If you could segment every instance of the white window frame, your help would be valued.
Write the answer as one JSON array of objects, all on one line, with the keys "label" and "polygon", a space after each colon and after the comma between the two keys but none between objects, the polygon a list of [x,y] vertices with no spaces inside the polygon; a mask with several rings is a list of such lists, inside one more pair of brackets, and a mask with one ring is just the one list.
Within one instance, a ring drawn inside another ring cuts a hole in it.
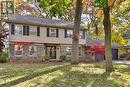
[{"label": "white window frame", "polygon": [[[32,56],[36,57],[37,55],[37,46],[33,45],[31,45],[31,47],[30,45],[28,49],[29,51],[29,56]],[[34,51],[33,55],[30,54],[30,50],[31,52],[30,48],[33,47],[34,47]]]},{"label": "white window frame", "polygon": [[84,35],[83,31],[80,31],[80,39],[83,39]]},{"label": "white window frame", "polygon": [[66,37],[67,35],[67,38],[72,38],[73,32],[73,30],[67,30],[66,35],[67,33]]},{"label": "white window frame", "polygon": [[19,48],[22,48],[22,54],[21,55],[17,55],[16,52],[16,48],[15,50],[16,47],[15,48],[16,44],[15,46],[14,44],[14,53],[15,57],[23,57],[23,45],[17,45],[17,46],[22,46]]},{"label": "white window frame", "polygon": [[[57,37],[57,35],[56,28],[50,28],[49,31],[49,37]],[[54,33],[53,31],[54,29]]]},{"label": "white window frame", "polygon": [[[32,36],[37,36],[37,27],[33,26],[30,26],[29,31],[29,35]],[[32,34],[33,33],[35,34]]]},{"label": "white window frame", "polygon": [[[21,25],[16,25],[15,23],[15,27],[14,34],[17,35],[23,35],[23,26]],[[21,33],[20,34],[20,32],[21,32]]]},{"label": "white window frame", "polygon": [[[66,46],[66,54],[67,56],[71,56],[72,54],[72,46]],[[68,54],[69,51],[70,54]]]}]

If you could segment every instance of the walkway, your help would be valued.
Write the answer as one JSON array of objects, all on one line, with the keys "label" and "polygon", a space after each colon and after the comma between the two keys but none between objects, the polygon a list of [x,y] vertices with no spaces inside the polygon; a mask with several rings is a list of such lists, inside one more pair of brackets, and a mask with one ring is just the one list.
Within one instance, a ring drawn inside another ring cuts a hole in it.
[{"label": "walkway", "polygon": [[121,64],[125,64],[130,65],[130,61],[121,60],[123,61],[119,60],[121,61],[113,61],[113,63]]}]

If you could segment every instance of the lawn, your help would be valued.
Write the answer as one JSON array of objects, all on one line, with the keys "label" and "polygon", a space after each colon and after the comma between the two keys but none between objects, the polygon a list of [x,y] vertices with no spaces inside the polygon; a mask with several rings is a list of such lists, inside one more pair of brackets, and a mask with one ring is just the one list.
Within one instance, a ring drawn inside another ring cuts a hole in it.
[{"label": "lawn", "polygon": [[114,65],[115,69],[115,71],[111,73],[106,73],[102,63],[100,64],[86,64],[72,65],[65,63],[59,63],[55,64],[0,64],[0,87],[130,87],[130,66],[124,65]]}]

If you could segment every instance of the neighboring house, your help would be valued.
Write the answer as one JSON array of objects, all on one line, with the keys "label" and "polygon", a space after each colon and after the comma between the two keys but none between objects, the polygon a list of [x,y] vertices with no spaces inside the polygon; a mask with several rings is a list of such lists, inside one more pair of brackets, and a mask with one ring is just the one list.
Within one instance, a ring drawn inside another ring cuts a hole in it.
[{"label": "neighboring house", "polygon": [[[10,48],[9,46],[10,58],[13,59],[17,59],[36,60],[42,60],[42,55],[43,57],[46,53],[47,54],[49,55],[51,59],[59,59],[59,58],[62,53],[66,53],[67,55],[67,57],[71,57],[72,42],[73,24],[74,26],[73,22],[64,21],[60,20],[47,19],[39,18],[35,18],[26,16],[14,15],[15,16],[10,16],[9,19],[5,20],[9,25],[9,34]],[[85,32],[86,31],[85,27],[81,25],[80,28],[81,29],[80,31],[79,50],[79,56],[82,57],[85,55],[83,45],[85,45],[86,41]]]}]

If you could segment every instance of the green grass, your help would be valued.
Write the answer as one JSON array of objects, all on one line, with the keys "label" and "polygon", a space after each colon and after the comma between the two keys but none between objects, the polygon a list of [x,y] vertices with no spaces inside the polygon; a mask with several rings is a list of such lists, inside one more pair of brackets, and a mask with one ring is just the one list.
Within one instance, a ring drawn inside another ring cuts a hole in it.
[{"label": "green grass", "polygon": [[63,63],[65,64],[0,64],[0,87],[130,87],[130,66],[124,65],[114,65],[115,71],[111,73],[106,73],[104,68],[103,65],[104,64],[85,64],[73,65],[67,64]]}]

